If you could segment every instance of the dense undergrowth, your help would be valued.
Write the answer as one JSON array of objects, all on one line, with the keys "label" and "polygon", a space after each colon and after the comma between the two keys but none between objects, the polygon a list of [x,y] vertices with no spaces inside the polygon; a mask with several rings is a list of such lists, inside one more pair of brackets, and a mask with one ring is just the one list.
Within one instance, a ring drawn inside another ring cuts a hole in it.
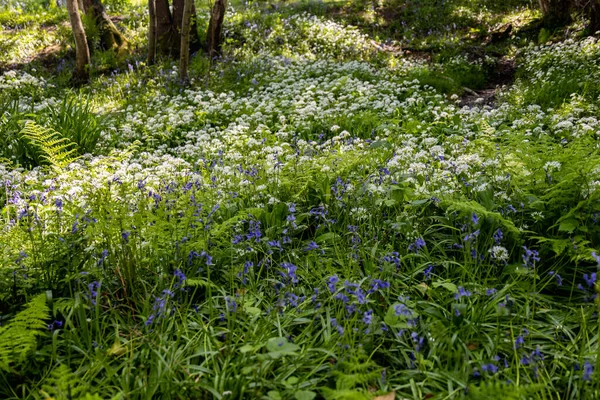
[{"label": "dense undergrowth", "polygon": [[[472,54],[437,55],[432,63],[383,49],[368,33],[347,25],[327,3],[278,7],[237,7],[228,14],[226,57],[211,68],[201,55],[192,60],[192,86],[182,88],[170,60],[148,69],[137,54],[124,66],[99,71],[89,86],[73,90],[66,84],[71,61],[25,63],[46,44],[30,40],[29,33],[44,29],[44,20],[64,21],[64,11],[54,10],[41,19],[38,8],[0,17],[10,32],[0,37],[0,47],[13,41],[1,62],[12,66],[0,76],[0,205],[0,397],[75,399],[124,398],[166,398],[367,399],[394,391],[398,398],[592,399],[600,396],[597,374],[598,336],[597,272],[600,264],[598,116],[600,42],[575,36],[550,44],[513,37],[502,46],[518,60],[517,80],[502,91],[495,105],[463,104],[462,89],[485,77],[492,55],[471,64]],[[115,3],[135,46],[142,49],[144,28],[139,7]],[[57,47],[69,55],[68,26]],[[95,66],[112,63],[101,51],[94,52]],[[463,13],[479,8],[479,2],[462,1]],[[416,22],[408,20],[418,34],[428,36]]]}]

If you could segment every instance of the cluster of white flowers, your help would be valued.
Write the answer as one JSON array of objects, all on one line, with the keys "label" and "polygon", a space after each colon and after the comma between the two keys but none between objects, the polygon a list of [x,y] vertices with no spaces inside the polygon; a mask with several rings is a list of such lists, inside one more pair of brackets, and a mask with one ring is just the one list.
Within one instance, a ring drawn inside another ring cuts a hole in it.
[{"label": "cluster of white flowers", "polygon": [[[324,57],[339,59],[358,58],[363,58],[377,50],[371,40],[356,27],[341,24],[329,19],[312,15],[306,12],[289,16],[267,23],[261,19],[261,14],[257,15],[255,20],[249,21],[247,13],[233,11],[225,21],[226,31],[231,32],[238,30],[243,37],[253,38],[243,43],[242,48],[254,52],[264,53],[267,51],[278,54],[291,54],[300,55],[314,59]],[[257,41],[255,36],[260,36],[261,40]]]},{"label": "cluster of white flowers", "polygon": [[44,78],[34,76],[26,72],[14,70],[10,70],[0,75],[0,90],[18,90],[28,86],[31,87],[43,87],[48,85]]}]

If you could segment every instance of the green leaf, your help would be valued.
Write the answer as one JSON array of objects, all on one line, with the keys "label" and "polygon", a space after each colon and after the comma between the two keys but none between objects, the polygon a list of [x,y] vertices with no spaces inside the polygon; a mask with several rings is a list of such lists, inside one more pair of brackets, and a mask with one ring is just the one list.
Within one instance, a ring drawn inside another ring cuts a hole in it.
[{"label": "green leaf", "polygon": [[288,341],[288,339],[284,337],[275,337],[277,338],[272,338],[267,341],[266,346],[267,350],[269,351],[269,355],[274,358],[278,358],[285,355],[295,355],[300,348],[299,346]]},{"label": "green leaf", "polygon": [[274,390],[270,391],[267,394],[269,398],[269,399],[276,400],[280,400],[282,399],[281,395],[278,391]]},{"label": "green leaf", "polygon": [[250,306],[245,306],[244,309],[248,314],[255,316],[257,316],[261,314],[261,309],[256,307]]},{"label": "green leaf", "polygon": [[316,243],[333,242],[334,240],[339,238],[338,234],[334,232],[328,232],[319,236],[314,239]]},{"label": "green leaf", "polygon": [[579,224],[577,220],[573,218],[572,218],[562,221],[559,225],[559,226],[558,230],[561,231],[571,233],[577,228]]},{"label": "green leaf", "polygon": [[374,149],[383,148],[389,149],[393,148],[392,144],[387,141],[383,140],[379,140],[372,143],[371,142],[370,148]]},{"label": "green leaf", "polygon": [[297,391],[294,395],[295,399],[298,400],[311,400],[315,398],[316,397],[316,393],[311,391]]},{"label": "green leaf", "polygon": [[456,285],[450,282],[444,281],[437,281],[432,283],[432,286],[435,288],[443,287],[452,293],[457,293],[458,289]]},{"label": "green leaf", "polygon": [[247,344],[239,348],[239,351],[244,354],[247,353],[254,352],[259,349],[263,347],[263,345],[255,345]]}]

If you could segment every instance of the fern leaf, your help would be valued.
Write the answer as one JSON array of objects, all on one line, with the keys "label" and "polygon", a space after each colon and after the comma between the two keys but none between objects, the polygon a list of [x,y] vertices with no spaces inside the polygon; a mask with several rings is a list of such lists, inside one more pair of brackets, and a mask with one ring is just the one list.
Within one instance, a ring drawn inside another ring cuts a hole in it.
[{"label": "fern leaf", "polygon": [[46,304],[46,294],[41,294],[28,303],[27,307],[16,315],[8,325],[0,328],[0,370],[8,372],[12,371],[15,365],[21,364],[37,348],[37,338],[47,327],[45,320],[49,317],[49,310]]},{"label": "fern leaf", "polygon": [[90,400],[102,399],[100,396],[89,393],[89,385],[71,370],[68,366],[62,364],[53,369],[49,377],[45,379],[42,385],[43,393],[47,396],[55,399]]},{"label": "fern leaf", "polygon": [[77,159],[76,155],[77,151],[77,145],[66,138],[62,136],[57,132],[49,128],[44,128],[31,121],[26,121],[24,127],[19,134],[26,138],[43,153],[44,159],[51,165],[57,168],[63,168]]}]

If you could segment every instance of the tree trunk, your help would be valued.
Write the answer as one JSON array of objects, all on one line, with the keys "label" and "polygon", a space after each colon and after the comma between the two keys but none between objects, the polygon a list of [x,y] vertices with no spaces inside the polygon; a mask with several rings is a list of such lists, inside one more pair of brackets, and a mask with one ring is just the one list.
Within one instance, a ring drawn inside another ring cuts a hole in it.
[{"label": "tree trunk", "polygon": [[591,35],[595,35],[596,33],[600,32],[600,0],[592,0],[589,6],[589,12],[588,12],[590,20],[590,25],[588,26],[588,30]]},{"label": "tree trunk", "polygon": [[563,26],[571,22],[570,9],[570,0],[539,0],[540,7],[542,11],[544,22],[547,27],[552,27]]},{"label": "tree trunk", "polygon": [[[190,25],[190,37],[189,41],[190,49],[190,53],[193,53],[197,51],[201,48],[200,40],[198,34],[196,12],[195,3],[196,2],[192,1],[191,8],[191,16],[192,14]],[[176,31],[182,35],[183,29],[183,18],[185,13],[184,11],[187,1],[185,0],[173,0],[173,20],[175,24]]]},{"label": "tree trunk", "polygon": [[129,53],[130,49],[129,43],[122,33],[115,26],[106,12],[100,0],[83,0],[86,14],[90,15],[98,29],[100,33],[101,48],[105,50],[114,50],[118,57],[121,57]]},{"label": "tree trunk", "polygon": [[207,34],[207,52],[211,60],[212,60],[221,56],[222,38],[223,23],[226,9],[227,7],[227,0],[215,0],[211,13]]},{"label": "tree trunk", "polygon": [[[179,57],[181,45],[181,31],[183,18],[184,0],[173,0],[173,13],[172,15],[169,6],[169,0],[156,0],[157,30],[157,53],[174,57]],[[194,52],[200,49],[200,42],[196,26],[196,13],[194,4],[192,3],[191,19],[190,26],[190,51]]]},{"label": "tree trunk", "polygon": [[157,22],[155,6],[156,6],[156,0],[148,0],[149,12],[149,19],[148,42],[148,57],[147,59],[148,65],[152,65],[155,63],[157,42]]},{"label": "tree trunk", "polygon": [[190,50],[190,31],[192,8],[194,0],[185,0],[185,2],[182,17],[181,40],[180,55],[180,78],[182,83],[187,82],[187,75],[189,62]]},{"label": "tree trunk", "polygon": [[171,56],[178,54],[180,42],[178,40],[170,9],[168,0],[155,0],[155,5],[157,24],[156,32],[157,40],[157,53],[160,54]]},{"label": "tree trunk", "polygon": [[83,83],[89,81],[89,77],[90,55],[84,28],[82,23],[77,0],[67,0],[67,6],[76,46],[76,64],[73,76],[74,83]]}]

